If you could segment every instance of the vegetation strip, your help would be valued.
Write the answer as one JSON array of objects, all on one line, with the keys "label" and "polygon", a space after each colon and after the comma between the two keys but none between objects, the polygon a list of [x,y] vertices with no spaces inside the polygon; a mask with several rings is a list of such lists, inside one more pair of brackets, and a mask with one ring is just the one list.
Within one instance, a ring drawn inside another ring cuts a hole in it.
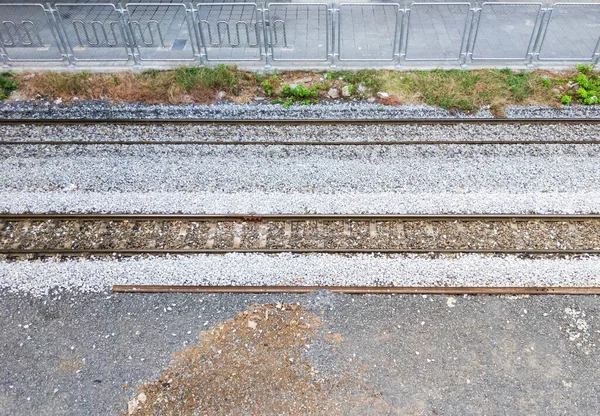
[{"label": "vegetation strip", "polygon": [[353,294],[429,294],[452,295],[574,295],[600,295],[600,287],[446,287],[399,287],[377,286],[174,286],[140,285],[114,285],[111,290],[115,293],[251,293],[255,294],[268,293],[307,293],[324,290],[336,293]]},{"label": "vegetation strip", "polygon": [[240,103],[263,102],[279,103],[286,107],[296,104],[308,105],[325,100],[373,100],[385,105],[412,104],[425,104],[450,110],[472,113],[486,106],[497,116],[503,116],[506,105],[547,105],[554,106],[575,104],[588,105],[597,104],[600,87],[600,80],[592,65],[579,65],[573,70],[557,72],[539,70],[529,71],[515,71],[507,69],[407,71],[373,70],[315,72],[299,71],[283,71],[279,73],[263,74],[242,71],[233,66],[219,65],[215,67],[181,67],[174,70],[112,73],[68,72],[0,73],[0,99],[12,93],[20,99],[66,102],[81,100],[106,100],[114,102],[140,102],[162,104],[186,104],[193,103],[208,104],[224,100]]}]

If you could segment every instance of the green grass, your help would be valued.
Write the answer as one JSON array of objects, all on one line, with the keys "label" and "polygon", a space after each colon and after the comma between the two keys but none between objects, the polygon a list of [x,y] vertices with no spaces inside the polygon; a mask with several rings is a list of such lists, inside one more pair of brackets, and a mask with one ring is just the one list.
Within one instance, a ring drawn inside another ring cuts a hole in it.
[{"label": "green grass", "polygon": [[188,93],[195,89],[200,88],[224,91],[236,95],[239,93],[240,84],[241,80],[249,79],[249,75],[238,70],[237,67],[223,65],[219,65],[215,67],[181,67],[175,70],[175,83]]},{"label": "green grass", "polygon": [[14,73],[7,71],[0,73],[0,100],[6,99],[10,94],[10,93],[18,88],[18,81],[14,77]]},{"label": "green grass", "polygon": [[382,80],[382,86],[383,90],[398,97],[401,102],[417,103],[422,102],[432,106],[441,107],[445,109],[470,113],[476,111],[481,107],[488,106],[501,112],[501,108],[508,104],[522,104],[531,100],[542,103],[549,103],[558,101],[550,87],[549,80],[543,81],[540,73],[534,71],[530,72],[518,72],[507,69],[472,70],[452,70],[412,71],[408,72],[382,71],[379,76]]},{"label": "green grass", "polygon": [[361,84],[369,93],[374,94],[382,89],[382,80],[380,76],[380,71],[374,70],[364,70],[352,71],[342,70],[340,71],[333,71],[327,72],[325,78],[329,80],[341,80],[346,83],[351,85],[353,91],[357,91]]},{"label": "green grass", "polygon": [[281,98],[273,100],[272,103],[281,103],[286,109],[295,102],[298,102],[303,105],[307,105],[318,102],[318,90],[319,84],[317,84],[311,88],[306,88],[301,85],[297,85],[293,87],[289,85],[283,85],[279,94]]}]

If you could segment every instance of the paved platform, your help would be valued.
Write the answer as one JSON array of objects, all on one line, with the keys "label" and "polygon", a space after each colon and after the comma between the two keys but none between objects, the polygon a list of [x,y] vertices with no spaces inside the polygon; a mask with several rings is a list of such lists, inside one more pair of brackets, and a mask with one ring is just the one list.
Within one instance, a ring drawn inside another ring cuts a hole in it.
[{"label": "paved platform", "polygon": [[[323,374],[347,372],[360,375],[360,382],[347,390],[349,404],[363,410],[366,402],[372,414],[434,415],[467,414],[513,415],[518,414],[562,415],[567,414],[594,415],[600,405],[597,383],[599,368],[598,334],[599,300],[595,297],[544,296],[534,297],[357,296],[335,295],[324,292],[301,296],[238,295],[129,295],[61,293],[43,299],[1,292],[0,299],[0,406],[3,415],[118,415],[136,395],[136,388],[145,382],[155,380],[174,354],[196,343],[200,332],[233,316],[255,303],[300,302],[308,312],[321,317],[323,325],[306,360]],[[250,394],[261,386],[248,386]]]}]

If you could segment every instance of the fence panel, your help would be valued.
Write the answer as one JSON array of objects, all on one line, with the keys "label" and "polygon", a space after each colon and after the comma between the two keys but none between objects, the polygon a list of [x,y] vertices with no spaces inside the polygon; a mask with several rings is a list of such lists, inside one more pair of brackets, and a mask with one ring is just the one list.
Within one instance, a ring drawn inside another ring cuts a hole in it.
[{"label": "fence panel", "polygon": [[62,61],[64,57],[59,39],[53,28],[51,17],[46,12],[42,4],[31,4],[19,3],[17,4],[0,4],[0,41],[7,60],[16,62],[23,61],[31,62]]},{"label": "fence panel", "polygon": [[195,59],[196,53],[194,42],[195,37],[190,14],[184,4],[146,3],[128,3],[126,7],[127,11],[127,23],[135,49],[139,55],[140,61],[191,61]]},{"label": "fence panel", "polygon": [[600,36],[600,4],[582,3],[556,3],[552,9],[543,39],[540,47],[539,60],[561,60],[588,61],[592,60],[597,49]]},{"label": "fence panel", "polygon": [[399,29],[398,30],[400,5],[396,3],[358,3],[346,4],[342,3],[339,8],[338,29],[338,56],[340,61],[390,61],[394,60],[396,53]]},{"label": "fence panel", "polygon": [[526,59],[533,45],[534,37],[542,7],[542,3],[520,3],[499,2],[495,3],[483,3],[481,10],[473,43],[472,54],[472,59],[507,60],[521,60]]},{"label": "fence panel", "polygon": [[203,3],[197,5],[197,12],[196,21],[205,59],[211,61],[262,61],[262,39],[263,35],[262,18],[258,11],[256,3]]},{"label": "fence panel", "polygon": [[128,61],[131,57],[130,46],[126,34],[121,12],[112,4],[87,3],[89,4],[59,3],[56,7],[59,23],[64,34],[64,38],[70,53],[74,61]]},{"label": "fence panel", "polygon": [[300,4],[280,3],[269,3],[268,8],[268,16],[266,23],[268,30],[270,52],[274,61],[326,61],[330,53],[330,17],[328,5],[323,3]]},{"label": "fence panel", "polygon": [[405,59],[410,60],[433,61],[455,61],[460,60],[465,38],[468,33],[468,28],[471,4],[457,1],[456,3],[411,3],[408,17]]}]

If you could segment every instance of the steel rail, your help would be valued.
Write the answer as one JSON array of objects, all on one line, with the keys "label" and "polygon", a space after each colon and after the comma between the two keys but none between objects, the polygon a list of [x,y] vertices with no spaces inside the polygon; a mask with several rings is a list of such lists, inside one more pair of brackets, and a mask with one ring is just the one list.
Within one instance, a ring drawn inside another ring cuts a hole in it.
[{"label": "steel rail", "polygon": [[0,249],[0,255],[17,256],[35,255],[41,257],[61,255],[79,257],[77,256],[110,255],[128,256],[147,255],[180,255],[203,254],[214,254],[219,255],[233,253],[241,253],[280,254],[284,253],[297,254],[313,254],[317,253],[326,254],[506,254],[529,255],[600,255],[600,249],[517,249],[513,250],[501,249],[413,249],[409,248],[405,249],[335,248],[292,248],[270,249],[266,248],[246,249],[237,248],[211,249],[206,248],[190,249],[91,249]]},{"label": "steel rail", "polygon": [[370,124],[403,125],[413,124],[424,125],[483,124],[600,124],[600,118],[433,118],[371,119],[296,119],[289,118],[283,119],[176,119],[172,118],[156,119],[145,118],[141,119],[134,118],[126,119],[94,119],[74,118],[34,119],[20,118],[8,119],[0,119],[0,125],[21,125],[25,124],[40,125],[94,125],[109,124],[132,125],[138,124],[145,125],[151,124],[198,125],[207,125],[211,124],[220,125],[350,125]]},{"label": "steel rail", "polygon": [[461,295],[465,294],[478,295],[600,295],[600,287],[433,287],[360,286],[170,286],[148,285],[114,285],[111,290],[115,293],[240,293],[253,294],[284,293],[301,294],[324,290],[336,293],[353,294],[422,294]]},{"label": "steel rail", "polygon": [[600,220],[600,214],[433,214],[429,215],[423,214],[288,214],[151,214],[113,214],[53,213],[33,214],[23,213],[19,214],[7,213],[0,213],[0,221],[36,221],[53,220],[66,221],[77,220],[81,221],[116,220],[121,221],[125,220],[136,221],[167,220],[206,221],[245,221],[249,222],[256,221],[338,221],[386,221],[391,220],[424,221],[504,221],[512,220],[517,221],[571,221]]},{"label": "steel rail", "polygon": [[196,141],[184,141],[180,140],[174,141],[163,140],[159,141],[124,141],[120,140],[110,141],[4,141],[0,140],[0,146],[40,146],[44,145],[53,146],[96,146],[100,145],[115,146],[167,145],[180,146],[184,145],[229,146],[326,146],[404,146],[475,145],[479,146],[486,145],[595,145],[600,144],[600,140],[539,140],[521,141],[499,140],[435,140],[429,141],[423,140],[415,141],[348,141],[344,142],[336,141]]}]

